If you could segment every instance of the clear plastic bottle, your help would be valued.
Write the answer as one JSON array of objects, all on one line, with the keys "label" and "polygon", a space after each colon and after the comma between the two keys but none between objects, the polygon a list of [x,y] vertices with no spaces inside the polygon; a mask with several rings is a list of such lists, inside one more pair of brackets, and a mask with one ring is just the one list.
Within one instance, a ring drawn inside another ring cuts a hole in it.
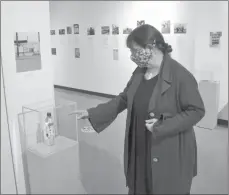
[{"label": "clear plastic bottle", "polygon": [[55,136],[54,125],[50,111],[49,113],[48,111],[47,116],[45,120],[45,126],[43,134],[44,134],[44,143],[49,146],[51,146],[55,144]]}]

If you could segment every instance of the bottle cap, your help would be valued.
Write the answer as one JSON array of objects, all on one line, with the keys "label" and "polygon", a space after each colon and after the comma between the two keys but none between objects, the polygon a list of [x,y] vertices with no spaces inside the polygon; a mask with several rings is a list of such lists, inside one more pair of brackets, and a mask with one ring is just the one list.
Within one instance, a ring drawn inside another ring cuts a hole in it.
[{"label": "bottle cap", "polygon": [[51,113],[49,111],[47,114],[48,117],[51,117]]}]

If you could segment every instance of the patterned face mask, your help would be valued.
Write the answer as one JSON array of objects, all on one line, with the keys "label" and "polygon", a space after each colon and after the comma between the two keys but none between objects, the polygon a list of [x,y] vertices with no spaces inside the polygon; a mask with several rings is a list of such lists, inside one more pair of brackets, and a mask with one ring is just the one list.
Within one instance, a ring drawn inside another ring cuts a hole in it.
[{"label": "patterned face mask", "polygon": [[147,51],[143,49],[137,49],[136,52],[132,53],[131,56],[131,60],[137,64],[140,68],[144,68],[148,66],[150,59],[151,61],[152,55],[151,51]]}]

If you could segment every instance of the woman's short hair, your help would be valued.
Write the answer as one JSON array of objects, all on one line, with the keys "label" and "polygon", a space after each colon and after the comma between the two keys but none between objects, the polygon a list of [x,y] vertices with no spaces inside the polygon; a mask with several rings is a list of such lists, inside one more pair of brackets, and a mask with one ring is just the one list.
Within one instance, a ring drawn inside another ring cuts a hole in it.
[{"label": "woman's short hair", "polygon": [[168,53],[172,52],[172,48],[169,44],[165,43],[164,39],[161,33],[154,27],[150,25],[146,24],[144,24],[134,29],[128,36],[126,42],[126,46],[131,49],[132,47],[133,42],[137,43],[137,44],[143,48],[144,48],[149,44],[155,44],[157,48],[163,52],[164,53]]}]

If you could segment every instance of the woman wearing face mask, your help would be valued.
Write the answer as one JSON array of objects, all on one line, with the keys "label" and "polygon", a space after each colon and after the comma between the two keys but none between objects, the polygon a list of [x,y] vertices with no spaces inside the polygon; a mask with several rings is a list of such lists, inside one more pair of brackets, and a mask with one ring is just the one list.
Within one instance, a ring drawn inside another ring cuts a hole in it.
[{"label": "woman wearing face mask", "polygon": [[201,120],[205,113],[204,105],[198,90],[197,82],[191,73],[176,61],[170,57],[171,47],[165,42],[161,33],[155,27],[148,25],[142,25],[133,30],[127,39],[127,46],[131,52],[131,60],[137,64],[137,67],[133,73],[124,91],[110,101],[84,111],[76,111],[71,114],[77,114],[79,119],[83,119],[88,118],[95,130],[99,133],[108,127],[116,118],[118,114],[127,108],[126,132],[125,136],[124,157],[124,167],[126,179],[126,184],[129,189],[129,194],[189,194],[191,188],[192,180],[197,174],[197,160],[196,141],[193,126]]}]

